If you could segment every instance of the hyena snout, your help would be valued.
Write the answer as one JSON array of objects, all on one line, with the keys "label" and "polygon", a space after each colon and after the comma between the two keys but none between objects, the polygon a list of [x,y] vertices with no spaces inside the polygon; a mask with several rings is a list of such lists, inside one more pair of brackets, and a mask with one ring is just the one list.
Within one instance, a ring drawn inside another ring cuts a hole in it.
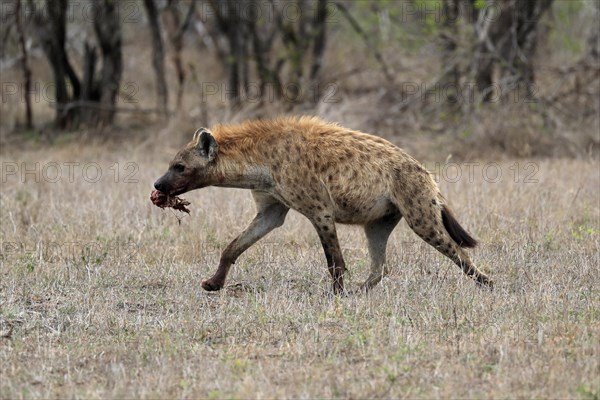
[{"label": "hyena snout", "polygon": [[161,177],[154,183],[154,187],[161,192],[165,193],[169,195],[177,195],[185,191],[185,187],[187,187],[187,182],[183,179],[178,179],[174,174],[169,171]]},{"label": "hyena snout", "polygon": [[181,174],[172,171],[168,171],[154,183],[154,187],[159,191],[168,195],[172,196],[176,196],[186,192],[189,190],[190,184],[189,179]]},{"label": "hyena snout", "polygon": [[164,179],[164,175],[163,177],[159,178],[154,184],[155,189],[161,192],[166,193],[168,192],[168,186]]}]

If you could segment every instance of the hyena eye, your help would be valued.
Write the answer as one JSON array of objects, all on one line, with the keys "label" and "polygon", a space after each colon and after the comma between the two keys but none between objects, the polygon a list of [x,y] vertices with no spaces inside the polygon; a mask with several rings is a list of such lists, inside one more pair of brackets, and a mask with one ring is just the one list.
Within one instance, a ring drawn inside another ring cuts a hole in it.
[{"label": "hyena eye", "polygon": [[181,164],[177,164],[173,166],[174,171],[178,172],[179,173],[183,172],[185,168],[185,166]]}]

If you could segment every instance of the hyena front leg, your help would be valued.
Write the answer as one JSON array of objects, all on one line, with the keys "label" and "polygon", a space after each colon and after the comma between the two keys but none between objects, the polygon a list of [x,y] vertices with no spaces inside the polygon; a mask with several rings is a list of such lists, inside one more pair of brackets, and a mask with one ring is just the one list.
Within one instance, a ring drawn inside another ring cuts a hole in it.
[{"label": "hyena front leg", "polygon": [[309,217],[318,234],[321,241],[327,262],[328,268],[333,280],[333,290],[335,294],[340,294],[344,292],[343,281],[343,275],[345,271],[345,265],[338,239],[334,220],[332,214],[322,213],[322,214]]},{"label": "hyena front leg", "polygon": [[231,266],[242,253],[271,231],[284,223],[289,208],[267,194],[259,192],[252,192],[257,206],[257,214],[248,227],[234,240],[230,243],[222,253],[217,271],[211,278],[203,281],[201,285],[204,290],[211,291],[220,290],[224,285],[228,273]]},{"label": "hyena front leg", "polygon": [[385,267],[386,259],[386,253],[387,243],[390,235],[403,216],[398,212],[386,216],[377,220],[367,223],[364,228],[368,243],[368,247],[371,261],[370,273],[366,281],[362,284],[361,289],[367,291],[373,287],[381,281],[382,277],[389,273],[389,268]]}]

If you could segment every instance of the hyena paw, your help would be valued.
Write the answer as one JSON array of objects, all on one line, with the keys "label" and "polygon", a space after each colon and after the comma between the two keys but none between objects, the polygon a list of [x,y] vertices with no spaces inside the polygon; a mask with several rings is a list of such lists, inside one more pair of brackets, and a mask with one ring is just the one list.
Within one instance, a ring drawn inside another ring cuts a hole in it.
[{"label": "hyena paw", "polygon": [[368,281],[366,282],[365,282],[358,287],[353,290],[353,294],[359,295],[363,295],[366,294],[370,292],[372,288],[372,284],[371,286]]},{"label": "hyena paw", "polygon": [[486,275],[482,274],[475,278],[478,285],[478,286],[492,290],[494,289],[494,284],[493,280]]},{"label": "hyena paw", "polygon": [[201,286],[204,290],[209,291],[216,291],[220,290],[223,286],[223,282],[211,278],[202,281]]}]

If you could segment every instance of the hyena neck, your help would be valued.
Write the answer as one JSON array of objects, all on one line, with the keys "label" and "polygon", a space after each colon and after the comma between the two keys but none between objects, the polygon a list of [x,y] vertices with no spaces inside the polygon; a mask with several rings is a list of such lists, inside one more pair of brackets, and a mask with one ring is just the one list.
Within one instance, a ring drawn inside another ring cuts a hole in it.
[{"label": "hyena neck", "polygon": [[236,160],[229,157],[223,157],[217,160],[214,172],[214,182],[213,186],[235,188],[259,190],[266,190],[273,186],[273,179],[269,168],[265,165],[261,165],[250,160]]}]

